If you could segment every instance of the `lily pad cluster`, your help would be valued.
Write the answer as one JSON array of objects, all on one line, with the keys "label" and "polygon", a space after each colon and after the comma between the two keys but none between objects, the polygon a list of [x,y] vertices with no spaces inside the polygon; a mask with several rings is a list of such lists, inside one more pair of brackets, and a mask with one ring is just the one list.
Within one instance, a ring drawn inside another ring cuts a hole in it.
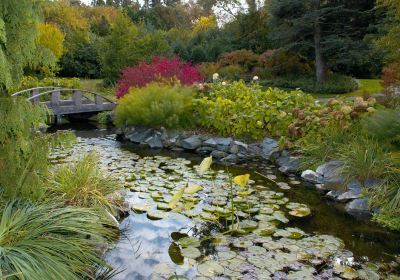
[{"label": "lily pad cluster", "polygon": [[[154,263],[151,279],[320,279],[380,279],[379,269],[367,264],[347,264],[346,258],[352,257],[352,253],[344,249],[344,242],[334,236],[310,234],[290,225],[291,219],[303,219],[311,215],[312,211],[307,205],[290,201],[279,189],[289,189],[289,184],[293,186],[299,183],[292,178],[288,183],[278,183],[270,181],[276,179],[276,175],[268,174],[269,178],[264,182],[254,182],[248,174],[235,177],[226,170],[210,170],[211,160],[203,162],[199,167],[186,159],[161,156],[142,156],[108,145],[103,141],[78,139],[78,143],[70,153],[57,152],[51,159],[65,162],[73,160],[74,156],[93,150],[100,154],[102,159],[101,164],[110,172],[117,176],[125,186],[126,201],[131,210],[130,215],[146,215],[151,222],[166,220],[181,219],[184,215],[192,221],[197,229],[171,238],[170,250],[179,255],[179,259],[184,259],[187,271],[177,270],[180,262]],[[189,276],[188,270],[196,276]],[[201,228],[212,229],[202,231]]]}]

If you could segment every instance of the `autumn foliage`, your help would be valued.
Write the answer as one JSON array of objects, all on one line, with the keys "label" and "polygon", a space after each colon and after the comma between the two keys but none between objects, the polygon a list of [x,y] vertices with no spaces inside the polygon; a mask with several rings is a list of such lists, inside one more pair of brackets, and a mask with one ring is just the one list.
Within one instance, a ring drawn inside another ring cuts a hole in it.
[{"label": "autumn foliage", "polygon": [[181,62],[178,57],[169,58],[154,56],[151,63],[141,62],[136,66],[125,68],[122,72],[121,77],[118,82],[117,93],[117,97],[120,98],[126,94],[131,87],[143,87],[152,82],[157,81],[176,79],[183,85],[191,85],[202,80],[203,78],[198,71],[190,62],[186,63]]}]

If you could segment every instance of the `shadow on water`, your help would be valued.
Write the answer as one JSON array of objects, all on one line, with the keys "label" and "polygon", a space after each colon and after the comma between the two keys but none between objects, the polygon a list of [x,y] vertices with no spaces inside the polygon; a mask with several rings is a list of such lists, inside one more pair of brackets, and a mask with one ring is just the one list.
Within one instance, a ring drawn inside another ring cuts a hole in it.
[{"label": "shadow on water", "polygon": [[[273,185],[272,190],[283,192],[292,201],[307,204],[311,209],[313,214],[310,218],[291,221],[291,226],[296,226],[309,233],[327,234],[341,238],[345,243],[347,249],[352,251],[356,257],[367,257],[373,261],[386,261],[391,260],[393,255],[400,253],[400,234],[386,230],[367,220],[359,220],[347,214],[336,204],[330,201],[321,200],[319,193],[314,189],[301,183],[288,190],[282,190]],[[141,277],[152,270],[149,268],[155,265],[145,262],[151,262],[155,260],[154,256],[159,255],[158,260],[167,263],[173,262],[166,252],[170,249],[172,232],[178,231],[190,224],[190,219],[179,221],[175,219],[166,219],[155,221],[150,221],[145,214],[138,214],[132,213],[121,222],[121,227],[127,234],[128,238],[119,242],[107,258],[112,259],[114,263],[127,264],[139,270],[137,275],[124,275],[130,279],[147,279]],[[111,140],[110,146],[135,153],[140,156],[150,156],[161,155],[173,157],[182,157],[190,160],[195,164],[199,163],[202,158],[196,154],[173,152],[165,150],[152,150],[143,146]],[[78,137],[87,138],[101,138],[113,134],[113,130],[99,129],[94,125],[89,123],[72,123],[51,128],[49,131],[73,129]],[[250,173],[252,179],[259,183],[271,185],[268,181],[253,171],[263,172],[255,168],[246,168],[238,166],[229,168],[230,173],[237,174]],[[132,244],[135,239],[141,239],[140,257],[132,258],[131,253],[136,250]],[[275,173],[278,177],[278,181],[288,180],[277,171]],[[212,169],[224,169],[225,167],[214,165]]]}]

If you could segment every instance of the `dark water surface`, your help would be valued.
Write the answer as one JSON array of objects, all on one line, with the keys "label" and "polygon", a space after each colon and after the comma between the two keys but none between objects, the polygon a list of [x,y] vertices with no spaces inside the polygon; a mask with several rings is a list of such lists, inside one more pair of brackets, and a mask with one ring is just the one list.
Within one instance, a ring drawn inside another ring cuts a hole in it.
[{"label": "dark water surface", "polygon": [[[347,214],[335,203],[328,201],[322,200],[318,192],[311,187],[303,184],[294,186],[289,190],[282,190],[255,172],[256,171],[262,173],[266,170],[255,165],[250,167],[230,167],[229,172],[237,174],[249,173],[252,179],[258,184],[268,185],[273,190],[281,192],[292,201],[306,204],[312,209],[311,217],[290,221],[288,226],[297,227],[308,233],[325,234],[337,237],[344,241],[346,249],[352,251],[356,259],[367,259],[374,262],[391,261],[395,255],[400,253],[400,234],[386,230],[366,220],[359,220]],[[105,260],[115,267],[123,269],[116,279],[157,279],[151,277],[153,270],[164,268],[159,264],[168,264],[174,266],[175,272],[184,274],[190,278],[195,276],[194,263],[175,254],[171,234],[175,232],[190,232],[193,225],[191,219],[185,217],[181,218],[170,218],[159,220],[149,220],[145,214],[137,214],[132,211],[121,223],[122,237],[106,255]],[[151,150],[147,148],[129,143],[121,143],[116,140],[112,130],[99,129],[87,123],[57,127],[56,129],[73,129],[77,136],[91,141],[92,145],[103,145],[111,154],[120,152],[136,154],[141,157],[162,155],[174,158],[184,158],[190,160],[194,164],[200,163],[202,158],[196,154],[171,152],[164,150]],[[287,181],[287,178],[281,175],[278,170],[273,170],[279,181]],[[130,201],[140,200],[138,193],[129,193]],[[226,168],[221,166],[213,165],[214,170]]]}]

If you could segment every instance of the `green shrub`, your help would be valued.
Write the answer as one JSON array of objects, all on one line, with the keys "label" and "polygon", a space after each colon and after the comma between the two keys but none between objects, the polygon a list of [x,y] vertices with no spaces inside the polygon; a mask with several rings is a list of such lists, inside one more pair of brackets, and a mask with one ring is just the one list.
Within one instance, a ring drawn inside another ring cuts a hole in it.
[{"label": "green shrub", "polygon": [[298,91],[287,92],[277,89],[271,89],[264,90],[254,82],[248,86],[242,80],[226,84],[222,83],[212,84],[208,95],[197,100],[197,109],[199,113],[199,119],[201,124],[207,127],[215,129],[224,135],[243,136],[248,136],[254,139],[260,139],[267,133],[274,136],[281,136],[288,135],[288,126],[293,122],[295,118],[291,112],[296,108],[306,108],[311,111],[319,107],[311,96]]},{"label": "green shrub", "polygon": [[382,143],[388,143],[400,147],[400,113],[399,108],[388,110],[380,110],[371,116],[367,117],[362,120],[362,125],[367,134],[376,139]]},{"label": "green shrub", "polygon": [[1,208],[0,225],[0,279],[30,279],[34,280],[53,279],[94,279],[93,268],[104,266],[98,255],[98,247],[104,244],[114,236],[111,229],[104,226],[107,222],[102,220],[93,210],[70,207],[63,208],[57,204],[35,205],[20,201],[8,202]]},{"label": "green shrub", "polygon": [[318,83],[313,76],[290,76],[272,79],[273,80],[265,80],[260,83],[264,86],[270,86],[288,89],[294,89],[298,88],[305,92],[314,93],[340,94],[351,92],[358,88],[358,83],[354,78],[337,74],[331,74],[324,83]]},{"label": "green shrub", "polygon": [[15,92],[26,89],[45,86],[53,86],[67,88],[80,88],[80,80],[77,78],[58,78],[52,77],[40,79],[37,78],[32,76],[24,76],[18,88],[14,89],[14,93]]},{"label": "green shrub", "polygon": [[258,55],[249,50],[248,50],[242,49],[244,50],[240,50],[224,53],[218,58],[218,62],[221,67],[236,65],[241,67],[240,68],[245,72],[249,73],[258,63]]},{"label": "green shrub", "polygon": [[177,85],[163,85],[156,83],[152,83],[142,88],[131,88],[127,94],[121,98],[115,111],[115,121],[117,126],[130,125],[139,125],[155,127],[163,126],[169,128],[180,128],[189,127],[194,123],[193,108],[193,100],[195,93],[193,88]]},{"label": "green shrub", "polygon": [[243,79],[246,72],[245,71],[240,65],[230,65],[220,68],[218,72],[221,78],[224,79],[232,81],[236,81],[240,79]]},{"label": "green shrub", "polygon": [[109,200],[112,194],[119,190],[120,186],[117,180],[103,171],[98,164],[99,159],[95,154],[91,153],[86,155],[81,159],[74,163],[59,166],[54,172],[50,191],[58,198],[62,198],[67,204],[76,206],[89,208],[93,207],[98,208],[102,208],[111,211],[113,210],[112,204]]}]

